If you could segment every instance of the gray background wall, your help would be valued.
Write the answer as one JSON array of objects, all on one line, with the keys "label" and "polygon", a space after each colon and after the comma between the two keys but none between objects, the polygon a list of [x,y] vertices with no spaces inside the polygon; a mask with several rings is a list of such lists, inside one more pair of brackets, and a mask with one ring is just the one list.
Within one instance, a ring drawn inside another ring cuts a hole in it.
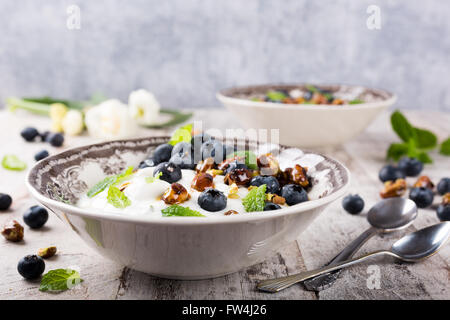
[{"label": "gray background wall", "polygon": [[[85,98],[95,91],[126,100],[130,90],[142,87],[153,91],[164,106],[174,108],[219,106],[214,93],[221,88],[237,85],[271,82],[340,82],[362,84],[389,89],[399,95],[398,106],[408,108],[424,108],[450,110],[450,0],[432,1],[410,0],[406,1],[296,0],[273,1],[253,0],[131,0],[127,1],[111,0],[98,1],[76,0],[67,1],[47,0],[0,0],[0,99],[13,95],[49,95],[71,98]],[[376,3],[381,9],[381,30],[369,30],[366,26],[367,6]],[[70,30],[66,27],[67,7],[70,3],[81,7],[81,30]]]}]

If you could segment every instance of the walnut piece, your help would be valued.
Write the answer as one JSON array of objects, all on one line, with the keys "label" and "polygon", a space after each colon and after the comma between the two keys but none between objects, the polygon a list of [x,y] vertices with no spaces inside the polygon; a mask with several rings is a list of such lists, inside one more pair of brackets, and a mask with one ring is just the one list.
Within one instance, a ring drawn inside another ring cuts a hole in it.
[{"label": "walnut piece", "polygon": [[309,180],[307,176],[307,168],[303,167],[298,164],[297,164],[292,168],[286,168],[282,175],[283,176],[281,180],[283,180],[288,183],[291,183],[300,185],[305,188],[309,186]]},{"label": "walnut piece", "polygon": [[271,153],[267,153],[262,155],[257,158],[257,164],[260,170],[260,174],[263,175],[268,175],[275,176],[279,173],[280,169],[279,164],[277,160]]},{"label": "walnut piece", "polygon": [[231,185],[234,183],[239,186],[241,186],[248,185],[252,177],[252,176],[251,172],[247,169],[243,168],[238,168],[240,169],[235,169],[225,175],[224,181],[226,184]]},{"label": "walnut piece", "polygon": [[196,190],[200,192],[201,192],[208,188],[214,188],[213,176],[212,175],[208,173],[204,173],[200,172],[195,176],[191,183],[191,187]]},{"label": "walnut piece", "polygon": [[211,158],[207,158],[204,160],[199,162],[196,166],[196,171],[199,172],[206,172],[209,170],[213,169],[214,165],[214,158],[210,157]]},{"label": "walnut piece", "polygon": [[447,193],[443,195],[442,202],[443,205],[450,205],[450,192],[447,192]]},{"label": "walnut piece", "polygon": [[406,191],[407,187],[406,182],[404,179],[398,179],[394,181],[386,181],[384,184],[384,189],[380,192],[380,196],[383,198],[399,197],[403,195]]},{"label": "walnut piece", "polygon": [[189,200],[190,196],[187,190],[181,184],[177,183],[172,183],[169,189],[163,194],[162,199],[165,203],[169,205],[178,204],[186,201]]},{"label": "walnut piece", "polygon": [[24,229],[22,225],[20,225],[20,223],[15,220],[11,220],[6,223],[3,228],[1,234],[8,240],[14,242],[18,242],[22,240],[24,236]]},{"label": "walnut piece", "polygon": [[416,182],[415,182],[413,186],[416,187],[422,187],[432,189],[434,188],[434,185],[430,178],[427,176],[420,176]]},{"label": "walnut piece", "polygon": [[51,247],[42,248],[38,250],[38,255],[44,259],[49,258],[55,255],[57,251],[57,250],[56,246],[49,246]]},{"label": "walnut piece", "polygon": [[238,212],[234,210],[228,210],[228,211],[223,214],[228,216],[229,215],[235,214],[238,214]]}]

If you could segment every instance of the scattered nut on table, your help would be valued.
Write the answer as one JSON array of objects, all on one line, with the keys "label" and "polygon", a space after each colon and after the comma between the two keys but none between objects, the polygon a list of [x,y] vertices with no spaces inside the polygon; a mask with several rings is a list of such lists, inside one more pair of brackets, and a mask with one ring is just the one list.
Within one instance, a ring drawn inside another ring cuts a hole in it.
[{"label": "scattered nut on table", "polygon": [[51,247],[42,248],[38,250],[38,255],[44,259],[49,258],[55,255],[57,251],[57,250],[56,246],[49,246]]},{"label": "scattered nut on table", "polygon": [[415,182],[413,186],[416,187],[422,187],[432,189],[434,188],[434,185],[430,178],[427,176],[420,176],[416,182]]},{"label": "scattered nut on table", "polygon": [[24,229],[22,225],[20,225],[20,223],[15,220],[11,220],[6,223],[3,228],[1,234],[8,240],[14,242],[18,242],[22,240],[24,236]]},{"label": "scattered nut on table", "polygon": [[383,198],[399,197],[403,195],[406,191],[407,187],[406,182],[404,179],[398,179],[394,181],[386,181],[384,184],[384,189],[380,192],[380,196]]}]

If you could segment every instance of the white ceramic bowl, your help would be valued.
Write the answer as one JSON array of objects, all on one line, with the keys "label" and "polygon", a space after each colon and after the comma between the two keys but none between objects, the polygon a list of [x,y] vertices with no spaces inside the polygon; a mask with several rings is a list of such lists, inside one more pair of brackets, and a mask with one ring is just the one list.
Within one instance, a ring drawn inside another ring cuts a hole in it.
[{"label": "white ceramic bowl", "polygon": [[[169,137],[153,137],[137,139],[107,142],[73,149],[47,158],[37,163],[31,170],[27,178],[26,183],[32,195],[41,203],[52,211],[86,242],[101,254],[125,266],[160,277],[179,279],[199,279],[215,277],[231,273],[259,262],[281,246],[297,238],[328,204],[342,196],[349,185],[349,172],[345,167],[336,161],[327,157],[315,168],[322,170],[330,169],[327,175],[331,184],[331,188],[320,199],[308,201],[288,208],[251,214],[211,217],[172,217],[151,219],[140,216],[126,216],[119,214],[78,208],[72,204],[94,184],[107,175],[122,172],[128,165],[136,166],[158,145],[167,141]],[[251,149],[256,148],[257,143],[246,141],[247,146]]]},{"label": "white ceramic bowl", "polygon": [[349,96],[351,100],[357,98],[367,102],[353,105],[319,105],[297,104],[287,104],[253,101],[248,98],[263,95],[270,89],[289,91],[295,89],[305,90],[305,84],[299,84],[291,85],[283,84],[281,85],[265,85],[241,87],[237,87],[221,90],[216,97],[232,112],[245,128],[260,129],[280,129],[280,139],[279,143],[292,146],[303,147],[322,147],[342,144],[363,131],[381,111],[392,105],[396,100],[396,96],[384,90],[367,88],[360,86],[336,85],[314,85],[318,88],[327,90],[340,95]]}]

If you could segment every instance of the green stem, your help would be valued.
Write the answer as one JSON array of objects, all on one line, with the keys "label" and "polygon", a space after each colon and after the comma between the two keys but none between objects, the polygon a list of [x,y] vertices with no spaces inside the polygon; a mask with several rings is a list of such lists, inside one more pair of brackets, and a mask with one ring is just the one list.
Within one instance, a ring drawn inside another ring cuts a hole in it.
[{"label": "green stem", "polygon": [[6,103],[8,109],[12,112],[13,112],[17,109],[23,109],[37,114],[44,115],[49,115],[50,107],[48,104],[26,101],[22,99],[11,97],[12,98],[7,98]]}]

